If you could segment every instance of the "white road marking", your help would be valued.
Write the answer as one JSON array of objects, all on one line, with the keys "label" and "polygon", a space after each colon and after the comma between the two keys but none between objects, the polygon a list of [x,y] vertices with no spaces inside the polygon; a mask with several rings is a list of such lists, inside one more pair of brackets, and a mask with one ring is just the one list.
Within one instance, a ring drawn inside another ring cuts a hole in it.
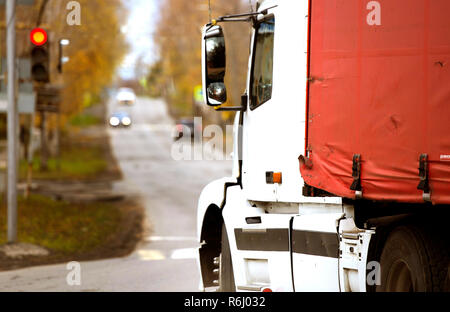
[{"label": "white road marking", "polygon": [[176,241],[197,242],[197,238],[196,237],[180,236],[169,237],[157,236],[150,236],[146,238],[146,241],[156,242],[163,241]]},{"label": "white road marking", "polygon": [[184,249],[178,249],[173,251],[170,258],[173,259],[195,259],[197,258],[198,250],[197,248],[186,248]]},{"label": "white road marking", "polygon": [[144,261],[148,261],[165,260],[166,258],[162,252],[157,250],[138,250],[137,253],[139,257],[139,259]]}]

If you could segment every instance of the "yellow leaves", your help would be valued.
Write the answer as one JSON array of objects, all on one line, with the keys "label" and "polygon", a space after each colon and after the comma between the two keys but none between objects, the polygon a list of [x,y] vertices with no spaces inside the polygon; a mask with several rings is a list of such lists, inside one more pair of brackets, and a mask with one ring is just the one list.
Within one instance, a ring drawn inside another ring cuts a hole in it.
[{"label": "yellow leaves", "polygon": [[[96,95],[111,82],[123,57],[127,52],[128,47],[124,36],[120,31],[121,24],[126,18],[127,11],[122,0],[78,0],[81,6],[81,26],[68,26],[66,18],[69,12],[66,8],[68,1],[54,0],[36,0],[34,6],[17,6],[17,24],[36,25],[40,9],[45,2],[47,2],[41,22],[47,26],[51,48],[52,83],[63,85],[63,103],[62,112],[71,113],[79,111],[83,104],[83,97],[87,94]],[[70,58],[69,62],[63,65],[64,72],[62,76],[58,74],[56,70],[58,61],[58,41],[63,38],[70,40],[70,45],[63,48],[64,55]],[[18,31],[18,55],[24,55],[29,53],[30,45],[28,37],[28,30]],[[0,53],[4,55],[5,45],[0,45]],[[4,9],[0,13],[0,18],[4,21]],[[4,38],[4,31],[1,31],[0,36]]]},{"label": "yellow leaves", "polygon": [[[161,79],[165,85],[168,102],[176,107],[179,114],[191,113],[195,86],[201,84],[201,27],[209,21],[207,0],[194,0],[190,1],[180,0],[164,0],[161,4],[161,17],[158,24],[158,28],[154,38],[159,48],[162,68]],[[245,79],[247,71],[249,36],[250,27],[246,24],[240,24],[229,31],[230,35],[226,38],[228,47],[227,62],[231,65],[227,74],[227,88],[229,92],[229,104],[238,106],[242,94],[245,88]],[[240,0],[212,0],[213,18],[221,15],[246,12],[249,8]],[[225,120],[233,116],[229,113],[223,116]],[[223,27],[228,29],[228,24]]]},{"label": "yellow leaves", "polygon": [[103,88],[110,84],[122,59],[127,52],[128,46],[124,37],[120,31],[121,21],[127,16],[124,16],[125,9],[121,0],[78,0],[81,5],[81,26],[69,26],[66,22],[67,11],[65,7],[66,1],[50,0],[46,10],[44,22],[51,24],[55,38],[66,38],[70,40],[70,45],[64,48],[64,55],[69,57],[70,61],[64,65],[64,70],[62,82],[64,83],[63,94],[63,104],[62,111],[70,114],[78,112],[83,106],[85,96],[94,96],[100,93]]}]

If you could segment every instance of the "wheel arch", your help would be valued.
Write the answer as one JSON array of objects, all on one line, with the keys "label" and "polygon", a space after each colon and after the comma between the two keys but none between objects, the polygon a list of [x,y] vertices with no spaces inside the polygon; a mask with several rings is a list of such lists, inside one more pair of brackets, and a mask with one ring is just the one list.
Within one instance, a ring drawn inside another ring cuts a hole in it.
[{"label": "wheel arch", "polygon": [[218,278],[213,271],[215,269],[214,262],[214,258],[219,256],[221,251],[221,244],[222,226],[224,222],[222,214],[222,208],[226,201],[226,193],[227,187],[236,184],[236,179],[224,178],[213,182],[205,187],[200,196],[198,207],[198,229],[197,231],[198,239],[201,245],[199,249],[199,266],[203,283],[203,287],[210,287],[215,286],[214,281]]},{"label": "wheel arch", "polygon": [[214,257],[219,257],[221,250],[221,241],[223,220],[221,208],[214,204],[210,204],[204,216],[203,224],[200,236],[201,244],[199,251],[199,261],[202,279],[204,287],[210,287],[215,286],[214,281],[218,278],[213,271],[215,269],[214,262]]}]

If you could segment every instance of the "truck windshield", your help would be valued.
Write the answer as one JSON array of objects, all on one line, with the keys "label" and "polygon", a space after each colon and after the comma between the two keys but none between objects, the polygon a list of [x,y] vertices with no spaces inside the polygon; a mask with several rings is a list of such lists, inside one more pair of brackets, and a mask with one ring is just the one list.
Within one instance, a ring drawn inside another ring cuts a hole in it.
[{"label": "truck windshield", "polygon": [[271,99],[272,95],[273,65],[274,34],[275,28],[275,20],[273,17],[260,23],[256,31],[254,54],[254,59],[251,84],[251,101],[250,105],[252,109],[256,108]]}]

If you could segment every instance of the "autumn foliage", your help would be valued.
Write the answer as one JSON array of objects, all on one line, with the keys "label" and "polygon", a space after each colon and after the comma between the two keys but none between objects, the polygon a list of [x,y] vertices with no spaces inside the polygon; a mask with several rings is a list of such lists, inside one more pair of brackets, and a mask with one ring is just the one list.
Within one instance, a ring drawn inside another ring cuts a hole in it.
[{"label": "autumn foliage", "polygon": [[66,38],[70,40],[70,45],[64,49],[64,54],[71,59],[64,66],[62,81],[64,85],[63,92],[63,104],[62,111],[71,114],[78,112],[84,107],[92,104],[104,88],[110,84],[115,76],[116,71],[127,51],[126,39],[119,29],[126,18],[125,9],[121,0],[78,0],[81,6],[81,26],[71,26],[67,24],[67,1],[55,0],[49,0],[42,23],[48,23],[53,31],[55,38]]},{"label": "autumn foliage", "polygon": [[[156,81],[161,85],[162,93],[170,105],[173,115],[185,115],[194,114],[199,110],[194,107],[193,93],[195,86],[200,85],[202,81],[201,72],[201,34],[202,28],[209,20],[209,13],[208,0],[194,0],[190,1],[180,0],[163,0],[160,8],[161,16],[154,39],[159,49],[160,62],[157,67],[157,75],[150,75],[151,81]],[[223,24],[226,39],[227,49],[227,70],[226,81],[229,100],[227,104],[234,105],[239,105],[241,95],[245,90],[245,82],[247,71],[250,31],[250,26],[246,23]],[[211,12],[213,18],[223,15],[246,12],[250,12],[250,5],[248,0],[211,0]],[[228,119],[233,115],[224,113],[223,118]]]},{"label": "autumn foliage", "polygon": [[[87,106],[93,103],[105,87],[109,85],[115,77],[117,68],[128,51],[126,39],[120,29],[127,17],[123,0],[78,0],[80,7],[81,25],[68,25],[67,16],[72,11],[67,9],[68,0],[36,0],[33,6],[18,5],[16,10],[17,20],[17,57],[27,57],[31,48],[29,33],[32,28],[39,26],[45,29],[49,35],[51,62],[51,84],[60,86],[62,91],[62,100],[61,111],[66,117],[77,113]],[[57,72],[59,39],[70,39],[70,45],[64,48],[64,55],[70,59],[63,67],[63,75]],[[4,10],[0,10],[0,19],[4,21]],[[0,48],[4,56],[5,47]],[[4,26],[1,35],[5,35]]]}]

